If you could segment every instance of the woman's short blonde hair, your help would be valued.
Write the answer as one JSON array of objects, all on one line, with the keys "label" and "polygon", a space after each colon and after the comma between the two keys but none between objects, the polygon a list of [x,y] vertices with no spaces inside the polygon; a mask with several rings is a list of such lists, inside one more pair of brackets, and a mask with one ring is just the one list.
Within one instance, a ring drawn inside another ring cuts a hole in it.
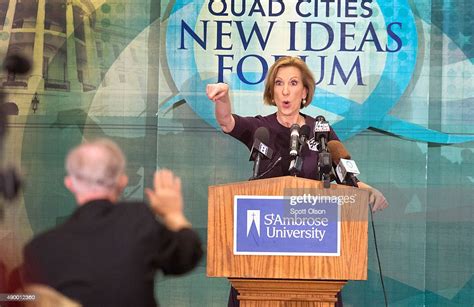
[{"label": "woman's short blonde hair", "polygon": [[303,84],[307,91],[306,103],[302,104],[301,108],[308,106],[311,102],[314,94],[315,88],[315,81],[314,77],[312,73],[304,61],[300,57],[284,56],[286,57],[279,58],[270,68],[266,77],[265,83],[264,94],[264,104],[276,106],[273,100],[274,85],[277,73],[279,68],[284,67],[292,66],[297,68],[301,71]]}]

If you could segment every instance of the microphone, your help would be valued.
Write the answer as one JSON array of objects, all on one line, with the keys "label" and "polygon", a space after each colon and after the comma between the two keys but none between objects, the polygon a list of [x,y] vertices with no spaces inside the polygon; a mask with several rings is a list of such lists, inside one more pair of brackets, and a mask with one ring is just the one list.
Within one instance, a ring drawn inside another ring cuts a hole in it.
[{"label": "microphone", "polygon": [[325,117],[323,115],[319,115],[314,119],[317,121],[326,121]]},{"label": "microphone", "polygon": [[320,115],[316,117],[316,119],[314,129],[315,139],[321,144],[321,148],[324,152],[326,150],[326,146],[329,132],[330,132],[330,128],[329,124],[322,115]]},{"label": "microphone", "polygon": [[[300,135],[298,140],[299,144],[299,148],[296,156],[290,163],[289,169],[290,175],[295,176],[301,172],[303,164],[303,161],[300,155],[304,146],[306,143],[306,141],[309,137],[311,129],[308,125],[302,125],[300,129]],[[290,154],[291,156],[291,151]]]},{"label": "microphone", "polygon": [[356,161],[351,160],[351,157],[349,153],[341,142],[334,140],[328,142],[328,148],[332,155],[332,160],[336,167],[336,171],[337,179],[342,183],[354,187],[358,187],[356,175],[360,174],[359,170],[355,162]]},{"label": "microphone", "polygon": [[254,142],[251,151],[249,161],[255,161],[253,169],[253,175],[249,180],[257,179],[260,165],[261,158],[271,159],[273,155],[273,150],[266,145],[269,143],[269,132],[267,128],[263,127],[258,127],[254,134]]},{"label": "microphone", "polygon": [[332,167],[331,156],[326,147],[328,136],[330,129],[329,124],[322,115],[318,115],[316,119],[314,127],[314,132],[315,138],[319,143],[321,145],[320,150],[318,157],[318,164],[319,178],[324,181],[324,187],[329,189],[330,185],[330,174]]},{"label": "microphone", "polygon": [[299,137],[300,139],[300,126],[297,124],[293,124],[290,129],[290,156],[294,156],[293,157],[298,155],[300,142]]},{"label": "microphone", "polygon": [[[15,168],[11,167],[4,169],[0,167],[0,196],[9,201],[14,199],[17,195],[22,184],[20,176],[16,172]],[[22,56],[14,54],[6,57],[1,68],[11,74],[25,74],[30,71],[31,67],[30,61]],[[0,92],[0,159],[2,158],[3,152],[3,143],[7,128],[7,114],[4,103],[5,95],[2,90]],[[3,216],[3,211],[0,206],[0,220]]]},{"label": "microphone", "polygon": [[299,141],[301,145],[299,151],[301,153],[303,147],[305,146],[306,142],[309,138],[311,128],[308,125],[304,124],[306,125],[301,126],[300,131],[300,137]]}]

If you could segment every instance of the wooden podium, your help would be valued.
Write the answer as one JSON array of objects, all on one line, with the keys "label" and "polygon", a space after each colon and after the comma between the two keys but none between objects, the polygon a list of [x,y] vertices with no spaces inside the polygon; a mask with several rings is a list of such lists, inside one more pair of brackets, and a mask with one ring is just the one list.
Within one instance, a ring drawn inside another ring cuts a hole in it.
[{"label": "wooden podium", "polygon": [[[368,226],[367,222],[368,210],[368,191],[340,185],[333,185],[328,189],[324,189],[322,182],[313,180],[287,176],[260,180],[240,182],[209,187],[208,204],[208,226],[207,271],[208,277],[227,277],[233,286],[239,293],[238,297],[242,306],[333,306],[337,300],[336,296],[348,280],[367,280],[367,274]],[[234,195],[282,196],[296,196],[304,194],[334,196],[351,201],[341,205],[340,256],[310,256],[234,255]]]}]

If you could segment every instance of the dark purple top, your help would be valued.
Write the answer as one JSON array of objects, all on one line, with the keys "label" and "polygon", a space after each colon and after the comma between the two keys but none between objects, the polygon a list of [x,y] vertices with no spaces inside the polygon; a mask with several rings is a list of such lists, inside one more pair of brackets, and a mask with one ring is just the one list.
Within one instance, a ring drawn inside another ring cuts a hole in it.
[{"label": "dark purple top", "polygon": [[[290,175],[289,170],[289,166],[291,161],[291,157],[289,153],[290,149],[290,129],[280,124],[277,120],[276,113],[267,116],[243,117],[233,114],[235,121],[235,127],[229,134],[243,143],[251,150],[254,139],[254,133],[258,127],[266,127],[269,131],[269,144],[265,144],[273,149],[274,153],[271,160],[262,160],[260,166],[260,174],[270,167],[270,165],[280,157],[283,159],[268,173],[261,178],[269,178]],[[318,179],[318,143],[314,138],[314,130],[315,120],[313,117],[300,113],[305,119],[306,125],[310,126],[311,130],[309,138],[307,142],[303,148],[300,156],[303,160],[302,170],[298,177],[313,179]],[[329,134],[328,140],[339,140],[332,127]]]}]

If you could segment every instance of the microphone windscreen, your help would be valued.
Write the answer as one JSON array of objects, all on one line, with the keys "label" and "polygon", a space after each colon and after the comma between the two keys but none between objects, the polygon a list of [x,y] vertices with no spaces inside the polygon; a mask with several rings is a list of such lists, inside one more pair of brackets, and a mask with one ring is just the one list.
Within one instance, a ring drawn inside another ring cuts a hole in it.
[{"label": "microphone windscreen", "polygon": [[351,157],[349,153],[341,142],[336,140],[333,140],[328,142],[327,146],[332,158],[332,162],[337,165],[338,164],[339,164],[341,158],[344,159],[351,159]]},{"label": "microphone windscreen", "polygon": [[300,126],[297,124],[293,124],[290,128],[290,130],[297,130],[299,133],[300,129]]},{"label": "microphone windscreen", "polygon": [[20,74],[24,74],[28,73],[31,68],[31,64],[30,61],[22,56],[18,55],[9,55],[5,60],[3,64],[4,69],[5,69],[10,73]]},{"label": "microphone windscreen", "polygon": [[319,115],[314,119],[317,121],[322,122],[320,121],[325,122],[326,121],[325,117],[321,115]]},{"label": "microphone windscreen", "polygon": [[258,128],[257,128],[254,134],[254,139],[259,139],[262,143],[267,144],[269,143],[269,132],[267,128],[265,127],[260,127]]},{"label": "microphone windscreen", "polygon": [[305,138],[309,138],[309,137],[311,130],[310,126],[309,126],[305,124],[306,125],[303,125],[300,129],[300,135],[303,136],[303,135],[307,137]]}]

